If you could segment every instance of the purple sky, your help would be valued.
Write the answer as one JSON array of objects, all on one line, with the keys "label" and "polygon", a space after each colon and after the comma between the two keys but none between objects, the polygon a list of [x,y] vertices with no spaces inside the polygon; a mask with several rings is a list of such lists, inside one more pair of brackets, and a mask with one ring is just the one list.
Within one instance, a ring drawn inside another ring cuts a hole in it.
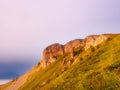
[{"label": "purple sky", "polygon": [[[8,63],[17,59],[9,59],[9,58],[31,58],[35,61],[33,62],[38,62],[41,57],[42,51],[45,47],[53,43],[58,42],[64,44],[68,41],[74,39],[79,38],[83,38],[88,35],[92,34],[113,33],[120,33],[120,0],[0,0],[0,57],[4,58],[8,58],[8,59],[5,59]],[[29,59],[25,59],[28,60],[29,62]]]}]

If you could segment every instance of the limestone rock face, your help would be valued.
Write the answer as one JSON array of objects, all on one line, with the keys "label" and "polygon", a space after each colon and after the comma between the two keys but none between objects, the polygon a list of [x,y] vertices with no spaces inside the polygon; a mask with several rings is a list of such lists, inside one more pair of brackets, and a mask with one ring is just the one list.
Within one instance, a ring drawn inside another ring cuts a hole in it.
[{"label": "limestone rock face", "polygon": [[80,39],[77,39],[70,41],[66,44],[65,43],[64,49],[65,53],[70,53],[73,59],[74,56],[73,53],[75,49],[81,46],[82,47],[86,46],[85,45],[84,40]]},{"label": "limestone rock face", "polygon": [[64,46],[58,43],[54,43],[56,44],[51,45],[44,49],[43,53],[43,57],[41,61],[41,67],[45,67],[56,60],[56,57],[63,54],[64,52]]},{"label": "limestone rock face", "polygon": [[85,44],[83,40],[81,39],[75,39],[77,40],[73,40],[67,43],[67,45],[66,43],[64,47],[65,53],[73,51],[74,49],[80,47],[80,46],[84,47]]},{"label": "limestone rock face", "polygon": [[43,57],[46,59],[49,59],[50,57],[59,55],[63,54],[64,47],[62,47],[64,46],[58,43],[54,43],[56,44],[51,45],[44,49],[43,53]]},{"label": "limestone rock face", "polygon": [[86,51],[89,47],[90,49],[90,46],[96,46],[101,43],[107,39],[107,36],[105,35],[93,35],[89,36],[84,39],[85,43],[85,47],[84,47]]},{"label": "limestone rock face", "polygon": [[42,59],[40,63],[40,67],[45,67],[52,63],[56,60],[57,56],[63,55],[65,53],[69,53],[71,54],[71,58],[74,58],[74,51],[75,49],[80,47],[84,49],[82,50],[86,50],[92,46],[95,46],[106,40],[108,38],[107,35],[90,35],[92,36],[88,36],[84,39],[77,39],[70,41],[64,45],[62,45],[58,43],[53,44],[44,49],[43,54],[43,55]]}]

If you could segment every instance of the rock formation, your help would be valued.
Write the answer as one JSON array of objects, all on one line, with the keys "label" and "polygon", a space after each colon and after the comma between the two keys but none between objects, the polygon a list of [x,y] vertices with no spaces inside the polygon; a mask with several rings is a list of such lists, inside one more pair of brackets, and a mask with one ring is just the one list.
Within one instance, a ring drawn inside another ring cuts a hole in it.
[{"label": "rock formation", "polygon": [[96,46],[107,39],[108,38],[107,35],[91,35],[89,36],[88,36],[84,39],[85,43],[85,49],[86,51],[89,47],[90,49],[90,46]]},{"label": "rock formation", "polygon": [[95,46],[101,43],[107,39],[108,38],[107,35],[92,35],[90,36],[89,36],[84,39],[77,39],[70,41],[64,45],[62,45],[58,43],[53,44],[44,49],[43,54],[43,55],[42,59],[40,63],[40,67],[44,68],[55,61],[57,57],[58,56],[63,55],[65,53],[69,53],[71,54],[71,58],[75,57],[74,56],[74,50],[77,48],[81,47],[85,50],[86,50],[92,46]]},{"label": "rock formation", "polygon": [[43,53],[43,57],[40,64],[41,67],[45,67],[50,64],[56,60],[57,56],[64,54],[64,46],[58,43],[54,43],[56,44],[51,45],[44,49]]},{"label": "rock formation", "polygon": [[72,58],[74,57],[74,50],[79,47],[84,47],[85,45],[84,40],[80,39],[76,39],[71,41],[70,41],[66,44],[64,45],[64,49],[65,53],[70,53]]}]

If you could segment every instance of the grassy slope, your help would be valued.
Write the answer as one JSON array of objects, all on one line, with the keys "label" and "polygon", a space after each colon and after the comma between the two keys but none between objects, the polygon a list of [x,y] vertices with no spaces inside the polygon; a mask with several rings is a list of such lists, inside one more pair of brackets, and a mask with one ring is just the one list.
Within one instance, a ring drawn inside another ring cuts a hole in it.
[{"label": "grassy slope", "polygon": [[77,54],[75,59],[77,61],[70,65],[68,61],[71,59],[69,54],[66,54],[62,56],[59,56],[58,60],[54,63],[49,66],[44,70],[40,70],[32,75],[28,80],[23,86],[18,89],[21,90],[63,90],[120,90],[120,35],[110,35],[111,38],[105,42],[95,47],[91,47],[89,50],[85,51],[78,55]]},{"label": "grassy slope", "polygon": [[14,80],[10,82],[9,82],[6,84],[0,85],[0,90],[3,90],[7,87],[11,85]]}]

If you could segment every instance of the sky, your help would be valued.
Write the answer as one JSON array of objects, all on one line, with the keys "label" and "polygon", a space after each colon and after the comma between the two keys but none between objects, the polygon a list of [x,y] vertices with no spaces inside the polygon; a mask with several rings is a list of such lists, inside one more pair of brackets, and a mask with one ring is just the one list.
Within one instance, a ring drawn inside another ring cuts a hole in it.
[{"label": "sky", "polygon": [[[88,35],[94,34],[113,33],[120,33],[120,0],[0,0],[0,66],[1,64],[0,71],[0,79],[11,79],[10,75],[14,78],[19,75],[22,74],[36,64],[41,58],[43,49],[47,46],[54,43],[59,43],[64,44],[69,41],[75,39],[79,38],[84,38]],[[14,75],[15,71],[20,71],[18,75],[18,73]],[[16,69],[12,70],[13,67],[17,67]],[[15,65],[19,65],[18,67]],[[10,73],[12,72],[13,74]]]}]

